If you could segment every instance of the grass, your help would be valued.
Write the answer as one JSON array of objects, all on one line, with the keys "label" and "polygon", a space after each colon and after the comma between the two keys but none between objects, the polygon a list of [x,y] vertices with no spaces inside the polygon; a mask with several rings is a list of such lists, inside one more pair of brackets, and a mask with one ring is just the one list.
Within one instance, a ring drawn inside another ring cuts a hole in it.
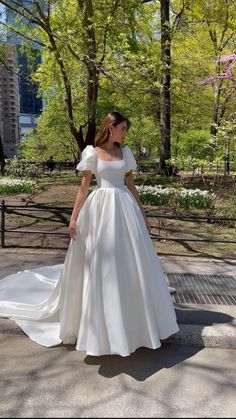
[{"label": "grass", "polygon": [[74,172],[68,172],[63,173],[52,173],[52,175],[51,176],[47,175],[41,177],[38,181],[38,185],[41,186],[53,184],[78,184],[80,180],[80,176],[76,177],[74,173]]},{"label": "grass", "polygon": [[[236,258],[236,243],[229,243],[227,241],[236,239],[235,234],[235,228],[229,228],[221,226],[215,223],[213,224],[209,224],[205,222],[187,222],[172,220],[162,220],[161,225],[158,225],[152,229],[157,235],[163,237],[163,240],[155,243],[157,251],[167,254],[189,255],[193,256],[225,258]],[[202,242],[183,240],[185,239],[194,239],[217,240],[221,240],[227,242],[225,243]],[[173,238],[178,238],[182,238],[181,242],[170,241]],[[150,218],[151,224],[152,226],[154,224]]]}]

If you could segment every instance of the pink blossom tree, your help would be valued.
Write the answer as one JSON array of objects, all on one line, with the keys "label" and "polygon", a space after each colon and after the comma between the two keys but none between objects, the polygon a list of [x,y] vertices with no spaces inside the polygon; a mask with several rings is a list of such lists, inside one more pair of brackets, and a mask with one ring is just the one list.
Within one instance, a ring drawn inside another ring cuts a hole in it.
[{"label": "pink blossom tree", "polygon": [[[219,125],[224,116],[228,106],[231,101],[236,90],[236,77],[234,74],[234,68],[236,64],[236,53],[232,52],[233,53],[228,54],[217,59],[217,67],[220,71],[218,73],[207,78],[201,81],[201,85],[212,85],[215,93],[214,96],[214,102],[212,119],[211,128],[211,133],[216,136]],[[220,103],[220,100],[224,91],[226,92]]]}]

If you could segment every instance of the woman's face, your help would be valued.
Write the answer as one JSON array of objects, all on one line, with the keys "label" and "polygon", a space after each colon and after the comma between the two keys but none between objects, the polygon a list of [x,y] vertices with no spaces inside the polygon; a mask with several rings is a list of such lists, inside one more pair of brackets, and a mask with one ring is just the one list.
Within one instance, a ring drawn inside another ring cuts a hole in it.
[{"label": "woman's face", "polygon": [[127,125],[126,121],[124,121],[122,122],[116,126],[112,126],[111,129],[111,133],[110,140],[118,142],[121,144],[123,142],[127,132]]}]

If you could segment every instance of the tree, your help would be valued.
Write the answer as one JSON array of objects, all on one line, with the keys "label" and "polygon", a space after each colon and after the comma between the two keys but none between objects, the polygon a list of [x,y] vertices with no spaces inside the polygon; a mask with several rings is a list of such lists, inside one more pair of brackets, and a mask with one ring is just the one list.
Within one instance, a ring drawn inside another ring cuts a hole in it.
[{"label": "tree", "polygon": [[[214,125],[211,129],[211,134],[216,135],[219,126],[225,114],[227,107],[230,103],[236,90],[236,77],[234,74],[234,69],[236,62],[236,53],[232,53],[225,56],[220,57],[217,61],[218,68],[222,71],[216,74],[203,80],[202,83],[204,85],[213,85],[214,90],[218,92],[218,97],[217,106],[214,107],[215,111],[217,108],[217,113],[214,113]],[[221,92],[224,90],[224,98],[222,102],[219,101]],[[223,69],[220,68],[223,66]]]},{"label": "tree", "polygon": [[235,28],[236,12],[234,3],[230,0],[211,0],[206,2],[205,0],[193,0],[191,9],[192,17],[195,22],[200,22],[206,28],[212,47],[212,53],[214,64],[212,75],[217,77],[212,83],[213,93],[213,102],[211,126],[211,134],[215,135],[217,132],[217,128],[226,110],[230,97],[224,95],[225,87],[224,78],[218,76],[221,72],[221,67],[222,63],[221,59],[235,43],[236,38],[235,33]]},{"label": "tree", "polygon": [[61,102],[55,94],[51,101],[47,103],[46,108],[42,114],[38,119],[35,129],[26,134],[20,144],[19,154],[24,158],[31,161],[37,160],[38,161],[46,161],[50,155],[53,155],[55,160],[59,161],[68,160],[73,160],[78,159],[78,149],[77,144],[68,127],[66,120],[66,116],[61,107]]},{"label": "tree", "polygon": [[169,12],[170,2],[169,0],[160,0],[161,18],[161,78],[160,101],[160,134],[161,132],[160,141],[160,167],[163,172],[166,173],[166,160],[170,159],[171,155],[170,135],[171,101],[170,91],[171,79],[171,32]]},{"label": "tree", "polygon": [[228,119],[223,119],[218,129],[216,134],[213,138],[214,142],[213,143],[216,153],[217,157],[219,157],[224,160],[224,170],[225,174],[230,174],[230,162],[235,161],[236,157],[236,121],[235,114],[231,114]]},{"label": "tree", "polygon": [[[38,44],[45,51],[53,57],[60,72],[60,76],[64,91],[64,105],[67,116],[67,122],[71,133],[74,137],[81,152],[86,145],[94,142],[96,123],[96,110],[98,94],[99,80],[101,74],[112,79],[111,75],[107,72],[103,64],[106,57],[109,36],[114,38],[113,29],[116,15],[118,11],[121,23],[128,15],[132,16],[140,2],[136,0],[127,3],[121,0],[112,0],[108,1],[102,0],[68,0],[66,7],[63,0],[48,1],[42,2],[38,0],[27,2],[11,0],[0,0],[0,4],[4,5],[15,17],[11,24],[1,21],[2,25],[10,31],[19,35],[32,44]],[[72,56],[82,69],[83,74],[86,79],[86,97],[87,101],[86,112],[86,119],[77,127],[74,111],[73,91],[68,66],[68,55]],[[116,27],[116,37],[122,30],[122,25]]]}]

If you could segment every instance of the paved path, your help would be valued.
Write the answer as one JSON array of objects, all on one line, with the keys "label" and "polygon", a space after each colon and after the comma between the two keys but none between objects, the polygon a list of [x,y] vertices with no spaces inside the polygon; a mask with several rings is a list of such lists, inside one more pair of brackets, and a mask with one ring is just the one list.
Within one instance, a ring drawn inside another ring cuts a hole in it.
[{"label": "paved path", "polygon": [[[45,348],[33,342],[20,331],[11,320],[2,319],[0,325],[0,363],[1,367],[0,392],[1,396],[0,417],[165,417],[169,418],[212,417],[236,418],[235,392],[236,388],[235,335],[235,307],[228,306],[202,305],[190,305],[175,306],[180,323],[181,332],[172,339],[165,341],[160,349],[154,350],[140,348],[129,357],[110,356],[92,357],[76,351],[71,345],[60,345],[54,348]],[[63,262],[65,254],[52,252],[47,254],[38,252],[25,253],[21,251],[15,252],[8,249],[0,250],[1,266],[0,278],[20,270]],[[160,258],[166,272],[207,272],[211,274],[225,274],[234,276],[236,271],[236,263],[232,261],[222,261],[178,258]],[[231,345],[232,349],[225,348]]]},{"label": "paved path", "polygon": [[123,358],[117,356],[87,357],[68,346],[60,346],[49,349],[36,344],[24,336],[2,335],[0,339],[0,355],[1,369],[0,392],[1,396],[0,417],[77,417],[101,417],[129,417],[204,418],[236,418],[235,394],[236,388],[236,373],[235,350],[231,349],[200,348],[192,346],[172,345],[155,350],[139,349],[132,356]]}]

